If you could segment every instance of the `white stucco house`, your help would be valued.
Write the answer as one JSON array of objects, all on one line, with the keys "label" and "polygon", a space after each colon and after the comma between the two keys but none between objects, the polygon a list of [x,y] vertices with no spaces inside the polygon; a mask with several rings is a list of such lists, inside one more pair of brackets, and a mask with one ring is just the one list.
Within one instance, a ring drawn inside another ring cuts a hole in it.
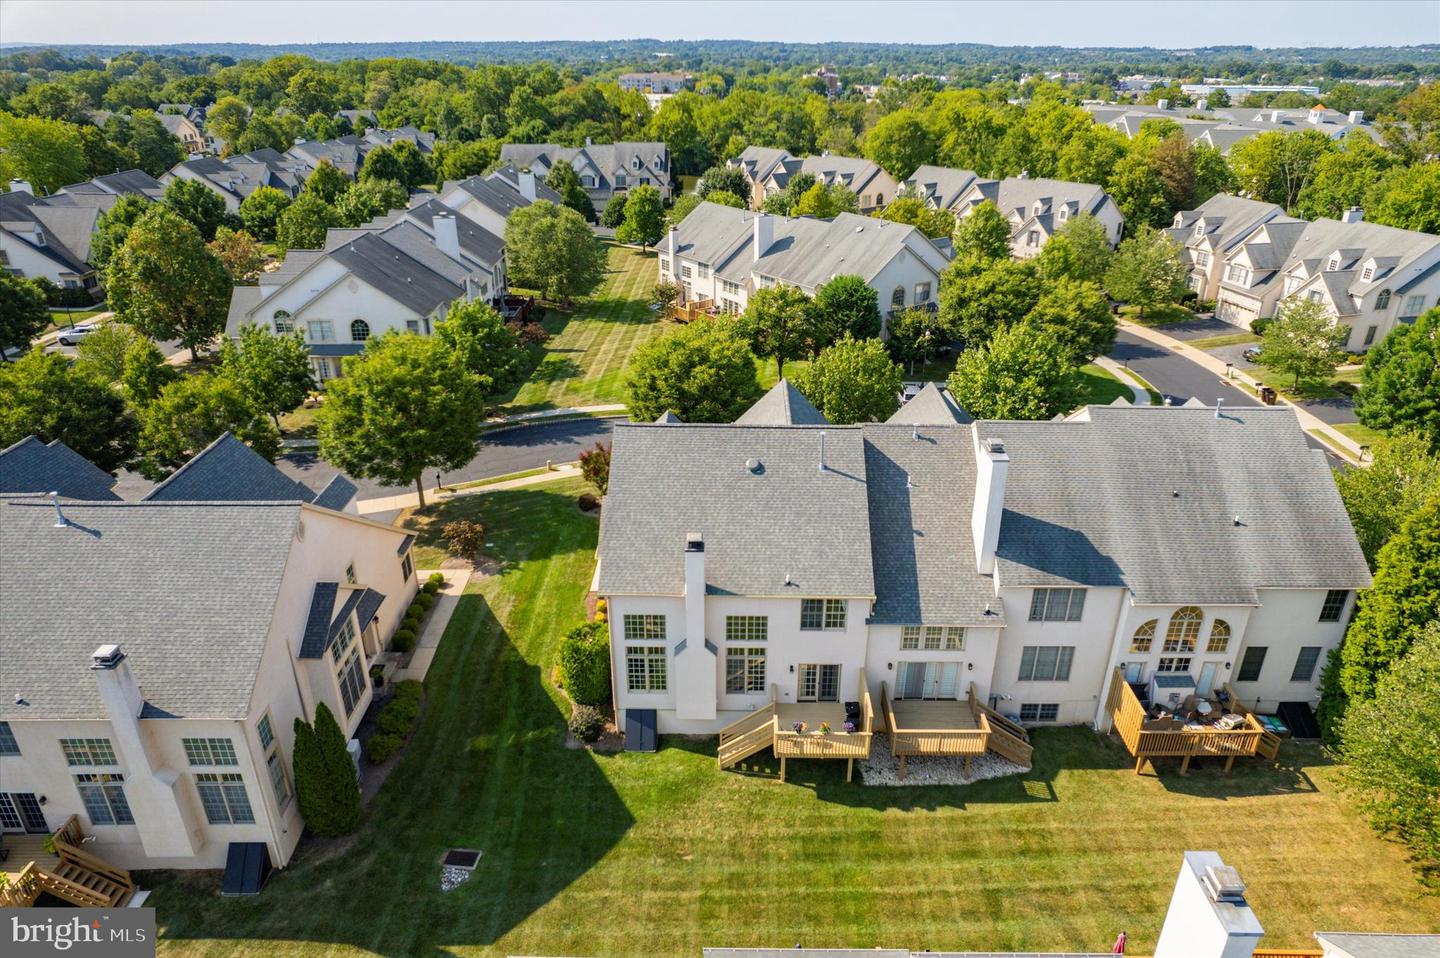
[{"label": "white stucco house", "polygon": [[[312,720],[323,702],[349,737],[354,734],[374,694],[368,667],[396,627],[417,590],[409,532],[349,512],[354,486],[340,477],[319,494],[291,480],[227,433],[140,501],[121,501],[108,489],[108,476],[75,455],[30,439],[0,453],[0,630],[6,638],[0,676],[8,692],[0,703],[0,828],[15,833],[50,833],[74,819],[87,839],[84,854],[101,858],[115,884],[117,868],[223,868],[232,845],[262,846],[271,865],[286,865],[305,827],[295,797],[293,750],[295,719]],[[67,490],[84,498],[36,492],[46,488]]]},{"label": "white stucco house", "polygon": [[1036,256],[1049,238],[1072,217],[1083,213],[1091,215],[1103,225],[1112,247],[1118,245],[1123,234],[1124,218],[1113,198],[1098,185],[1031,177],[1023,175],[999,180],[975,179],[950,206],[959,219],[970,215],[975,207],[986,201],[995,204],[1011,223],[1011,247],[1013,256],[1023,259]]},{"label": "white stucco house", "polygon": [[890,174],[871,160],[827,153],[797,158],[785,150],[753,146],[726,162],[729,167],[741,169],[750,181],[750,199],[752,208],[759,209],[766,198],[784,190],[794,175],[807,173],[826,186],[843,185],[856,195],[859,212],[869,213],[882,208],[894,198],[899,186]]},{"label": "white stucco house", "polygon": [[[974,421],[938,401],[884,423],[834,427],[784,382],[734,425],[635,424],[616,427],[594,589],[609,602],[615,699],[622,723],[666,733],[721,733],[721,761],[773,744],[778,757],[792,716],[824,717],[839,732],[842,713],[858,737],[905,720],[904,710],[958,708],[951,727],[1017,743],[1025,726],[1058,723],[1111,727],[1111,694],[1134,695],[1158,676],[1201,697],[1230,689],[1256,713],[1314,700],[1325,655],[1340,642],[1357,590],[1369,586],[1369,573],[1322,453],[1309,448],[1292,411],[1268,408],[1088,407],[1059,422]],[[852,757],[844,737],[801,740],[791,757]]]},{"label": "white stucco house", "polygon": [[810,295],[836,275],[859,275],[875,291],[880,314],[938,303],[939,279],[948,257],[916,227],[844,212],[832,220],[782,216],[702,202],[680,223],[671,228],[659,249],[659,279],[681,285],[683,301],[712,300],[718,312],[741,313],[755,290],[779,284],[795,286]]},{"label": "white stucco house", "polygon": [[1286,215],[1283,208],[1277,205],[1223,193],[1211,197],[1195,209],[1177,212],[1171,226],[1163,232],[1182,247],[1182,254],[1190,269],[1187,283],[1201,301],[1215,301],[1230,258],[1246,240],[1268,223],[1277,227],[1302,222]]},{"label": "white stucco house", "polygon": [[584,146],[567,148],[556,144],[504,144],[501,148],[500,160],[521,170],[531,170],[543,179],[558,163],[568,163],[573,167],[597,214],[601,214],[612,197],[625,194],[634,186],[647,185],[657,188],[663,202],[668,202],[673,193],[673,178],[669,148],[662,142],[641,142],[631,141],[600,144],[587,137]]}]

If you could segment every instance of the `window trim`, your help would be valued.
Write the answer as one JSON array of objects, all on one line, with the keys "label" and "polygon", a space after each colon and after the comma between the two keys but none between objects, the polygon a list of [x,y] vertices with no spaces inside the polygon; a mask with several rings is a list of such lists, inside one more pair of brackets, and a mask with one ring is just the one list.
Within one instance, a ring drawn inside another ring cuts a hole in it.
[{"label": "window trim", "polygon": [[1319,622],[1339,622],[1348,603],[1350,590],[1333,589],[1328,590],[1323,600],[1318,619]]},{"label": "window trim", "polygon": [[[1247,647],[1236,672],[1234,682],[1252,682],[1259,681],[1268,651],[1268,646],[1251,646]],[[1259,653],[1253,657],[1253,673],[1250,669],[1253,653]]]},{"label": "window trim", "polygon": [[[663,645],[626,644],[624,648],[626,669],[626,691],[631,694],[662,694],[668,692],[668,649]],[[636,663],[642,667],[639,676],[642,687],[636,687]]]},{"label": "window trim", "polygon": [[[1313,681],[1320,662],[1323,646],[1301,646],[1298,651],[1295,664],[1290,677],[1290,682],[1302,682],[1309,683]],[[1307,653],[1311,653],[1308,670],[1301,674],[1301,666],[1305,663]]]},{"label": "window trim", "polygon": [[[1033,590],[1028,620],[1034,622],[1082,622],[1086,589],[1074,587],[1063,588],[1037,588]],[[1055,610],[1058,614],[1052,615],[1052,607],[1063,592],[1065,597],[1063,610]],[[1075,603],[1078,595],[1078,607]]]},{"label": "window trim", "polygon": [[726,659],[725,688],[726,694],[763,694],[768,686],[767,657],[768,649],[763,646],[726,646]]},{"label": "window trim", "polygon": [[225,737],[182,737],[181,742],[190,767],[238,767],[239,763],[233,740]]},{"label": "window trim", "polygon": [[726,615],[725,620],[725,635],[727,643],[746,644],[768,642],[768,615]]},{"label": "window trim", "polygon": [[[97,773],[72,773],[72,778],[79,794],[82,807],[92,826],[118,826],[135,824],[135,819],[124,790],[125,775],[118,772],[101,772]],[[93,814],[96,808],[87,798],[87,790],[93,790],[93,795],[104,802],[108,820],[101,820]]]},{"label": "window trim", "polygon": [[[111,768],[120,767],[112,742],[108,737],[76,737],[74,738],[60,738],[59,743],[68,767],[88,767]],[[103,760],[95,761],[96,757]]]},{"label": "window trim", "polygon": [[[1022,652],[1017,681],[1028,682],[1069,682],[1076,647],[1072,645],[1027,645],[1022,647]],[[1041,674],[1042,658],[1044,654],[1043,650],[1053,650],[1053,659],[1049,663],[1049,675]]]},{"label": "window trim", "polygon": [[[236,825],[252,825],[256,822],[253,806],[249,799],[243,776],[235,772],[207,772],[194,774],[196,792],[208,824],[213,826]],[[218,817],[217,812],[223,810],[224,818]]]},{"label": "window trim", "polygon": [[8,721],[0,721],[0,757],[7,756],[18,756],[22,753],[17,741],[14,736],[12,726]]},{"label": "window trim", "polygon": [[1131,639],[1130,654],[1149,654],[1153,648],[1155,636],[1158,629],[1158,618],[1143,622],[1134,632]]}]

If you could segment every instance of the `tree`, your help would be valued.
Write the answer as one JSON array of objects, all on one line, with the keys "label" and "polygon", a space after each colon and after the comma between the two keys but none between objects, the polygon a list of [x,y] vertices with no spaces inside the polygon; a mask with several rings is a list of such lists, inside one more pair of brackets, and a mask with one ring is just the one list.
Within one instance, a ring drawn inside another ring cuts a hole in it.
[{"label": "tree", "polygon": [[85,179],[86,170],[83,142],[76,126],[65,122],[35,117],[18,117],[0,111],[0,182],[8,183],[14,178],[28,181],[36,193],[51,193],[60,187]]},{"label": "tree", "polygon": [[1016,324],[1032,311],[1038,302],[1044,285],[1031,262],[1006,259],[987,260],[972,256],[967,259],[956,258],[944,271],[940,288],[939,319],[950,336],[963,340],[967,348],[985,343],[999,330]]},{"label": "tree", "polygon": [[468,520],[458,520],[447,523],[442,529],[442,538],[446,541],[448,554],[468,560],[474,565],[485,543],[487,529],[482,523]]},{"label": "tree", "polygon": [[435,336],[450,353],[453,359],[480,379],[482,390],[487,394],[503,391],[519,384],[526,372],[528,353],[497,311],[482,301],[454,304],[435,328]]},{"label": "tree", "polygon": [[165,357],[153,341],[144,337],[139,337],[129,345],[123,357],[119,382],[122,392],[134,409],[143,409],[159,397],[166,387],[179,378],[181,374],[176,368],[168,364]]},{"label": "tree", "polygon": [[638,243],[642,248],[658,243],[665,228],[662,202],[658,191],[654,186],[642,185],[630,190],[626,199],[624,219],[616,233],[616,239],[623,243]]},{"label": "tree", "polygon": [[1158,173],[1167,207],[1167,216],[1173,216],[1174,211],[1193,208],[1196,194],[1196,175],[1194,159],[1189,142],[1183,132],[1177,130],[1157,142],[1149,153]]},{"label": "tree", "polygon": [[751,195],[750,182],[744,171],[736,167],[720,166],[713,166],[702,174],[696,188],[696,192],[701,199],[708,199],[713,193],[722,192],[733,194],[741,199],[743,205],[748,205]]},{"label": "tree", "polygon": [[422,473],[427,468],[456,469],[473,459],[478,436],[485,419],[484,382],[461,365],[438,339],[390,333],[369,342],[363,355],[345,365],[345,375],[327,383],[327,398],[317,414],[320,454],[352,476],[377,479],[388,485],[414,484],[421,509],[425,507]]},{"label": "tree", "polygon": [[302,192],[278,217],[275,235],[276,244],[288,251],[292,249],[323,249],[327,229],[341,225],[334,209],[315,194]]},{"label": "tree", "polygon": [[1231,106],[1231,99],[1227,91],[1222,88],[1213,90],[1206,95],[1207,106],[1211,108],[1223,108]]},{"label": "tree", "polygon": [[791,216],[809,216],[819,219],[830,219],[842,212],[855,212],[858,207],[854,194],[841,184],[827,186],[817,181],[800,196],[788,212]]},{"label": "tree", "polygon": [[1121,243],[1105,276],[1105,288],[1113,297],[1139,307],[1139,316],[1143,318],[1145,309],[1178,302],[1186,292],[1187,267],[1181,256],[1180,247],[1166,235],[1148,226],[1142,226]]},{"label": "tree", "polygon": [[300,334],[276,335],[269,327],[247,322],[239,331],[239,342],[228,338],[221,347],[220,368],[234,383],[251,408],[269,416],[278,431],[280,427],[279,416],[298,407],[316,387],[310,369],[308,351]]},{"label": "tree", "polygon": [[810,349],[816,338],[816,329],[811,309],[811,300],[799,288],[783,285],[760,289],[751,295],[740,325],[749,337],[753,351],[761,358],[774,358],[777,364],[777,375],[784,379],[784,362],[802,358]]},{"label": "tree", "polygon": [[1377,445],[1369,468],[1336,470],[1335,480],[1367,562],[1373,570],[1380,550],[1393,536],[1406,518],[1432,497],[1440,494],[1440,454],[1432,450],[1425,436],[1409,430],[1398,430]]},{"label": "tree", "polygon": [[842,275],[834,277],[817,288],[811,307],[816,348],[823,347],[837,341],[846,334],[858,339],[877,337],[881,334],[882,322],[876,292],[861,277],[854,275]]},{"label": "tree", "polygon": [[1108,353],[1114,344],[1117,328],[1116,320],[1110,309],[1109,301],[1096,283],[1062,277],[1052,281],[1023,321],[1029,324],[1049,328],[1066,347],[1073,363],[1081,365],[1098,356]]},{"label": "tree", "polygon": [[1143,227],[1159,227],[1167,224],[1172,215],[1165,193],[1159,169],[1152,156],[1142,149],[1132,148],[1115,166],[1108,181],[1108,190],[1131,229]]},{"label": "tree", "polygon": [[1295,132],[1269,131],[1242,141],[1234,146],[1229,157],[1239,187],[1252,198],[1283,206],[1287,211],[1295,209],[1299,196],[1316,173],[1319,159],[1339,149],[1325,133],[1317,130],[1304,130]]},{"label": "tree", "polygon": [[1349,332],[1345,327],[1335,323],[1323,304],[1292,297],[1281,303],[1272,322],[1263,331],[1259,364],[1280,374],[1294,375],[1293,387],[1298,387],[1301,381],[1317,381],[1329,379],[1344,356],[1344,346]]},{"label": "tree", "polygon": [[892,357],[898,362],[907,364],[913,376],[916,363],[924,364],[931,360],[948,338],[944,331],[937,313],[923,308],[911,308],[898,313],[890,319],[889,328],[890,337],[885,343]]},{"label": "tree", "polygon": [[76,365],[82,366],[94,372],[97,377],[108,383],[119,382],[124,370],[125,356],[130,347],[137,342],[146,341],[145,337],[132,327],[122,322],[113,322],[102,325],[78,343]]},{"label": "tree", "polygon": [[[1324,217],[1338,218],[1350,207],[1368,205],[1367,197],[1377,186],[1386,172],[1397,164],[1398,158],[1365,135],[1347,138],[1342,149],[1321,156],[1316,164],[1314,176],[1299,193],[1296,206],[1297,215],[1312,219]],[[1374,219],[1374,210],[1370,209],[1367,215]]]},{"label": "tree", "polygon": [[574,702],[584,705],[599,705],[608,702],[611,694],[609,631],[604,621],[591,621],[575,627],[561,640],[557,654],[557,663],[565,690]]},{"label": "tree", "polygon": [[633,420],[641,422],[653,421],[669,411],[688,423],[731,423],[759,398],[760,391],[756,376],[756,358],[746,342],[724,325],[712,320],[700,320],[657,336],[640,345],[632,355],[627,374],[628,411]]},{"label": "tree", "polygon": [[82,364],[72,368],[63,354],[33,351],[13,362],[0,364],[0,449],[33,434],[46,443],[57,439],[104,470],[113,471],[129,460],[134,447],[134,424],[120,395],[104,380]]},{"label": "tree", "polygon": [[790,215],[802,196],[816,184],[817,180],[814,174],[803,170],[791,176],[782,190],[764,198],[761,208],[766,212],[777,215]]},{"label": "tree", "polygon": [[353,183],[341,195],[334,208],[334,212],[339,225],[352,227],[359,226],[394,209],[405,207],[409,194],[397,181],[372,178]]},{"label": "tree", "polygon": [[366,156],[358,178],[393,180],[399,182],[408,189],[413,189],[429,181],[433,174],[428,162],[412,142],[401,140],[387,146],[380,146],[370,151]]},{"label": "tree", "polygon": [[603,277],[607,259],[606,249],[596,241],[587,223],[573,210],[541,200],[513,212],[507,220],[505,231],[506,260],[510,282],[515,285],[539,290],[544,297],[568,306],[575,296],[585,294],[597,287]]},{"label": "tree", "polygon": [[1228,161],[1220,150],[1197,141],[1191,144],[1190,148],[1195,174],[1195,190],[1192,202],[1198,204],[1203,203],[1219,193],[1234,193],[1238,189],[1234,175]]},{"label": "tree", "polygon": [[358,826],[360,813],[360,795],[355,766],[346,749],[345,737],[328,706],[322,702],[317,705],[313,728],[297,716],[295,723],[294,767],[297,799],[307,827],[321,837],[336,837],[350,833]]},{"label": "tree", "polygon": [[106,280],[108,302],[119,318],[156,340],[177,339],[191,351],[192,360],[198,360],[198,348],[209,342],[223,330],[230,301],[230,277],[225,267],[205,246],[196,228],[162,205],[143,214],[107,267]]},{"label": "tree", "polygon": [[169,132],[154,114],[137,112],[131,116],[123,143],[138,155],[141,169],[155,177],[163,175],[176,165],[186,159],[187,153],[179,139]]},{"label": "tree", "polygon": [[593,448],[581,452],[579,458],[582,477],[594,486],[601,497],[607,494],[611,459],[611,446],[597,442]]},{"label": "tree", "polygon": [[246,230],[258,239],[266,242],[275,240],[279,218],[291,203],[290,197],[278,189],[266,185],[256,189],[239,204],[238,215]]},{"label": "tree", "polygon": [[1368,218],[1377,223],[1404,229],[1440,234],[1440,163],[1427,162],[1391,172],[1377,185],[1370,195]]},{"label": "tree", "polygon": [[1076,370],[1063,343],[1051,330],[1026,323],[997,331],[985,345],[966,349],[948,381],[949,390],[958,403],[978,419],[1046,420],[1067,411],[1074,406],[1073,378]]},{"label": "tree", "polygon": [[1054,233],[1044,245],[1035,260],[1040,275],[1048,281],[1062,277],[1102,284],[1114,255],[1105,226],[1093,216],[1086,212],[1071,218]]},{"label": "tree", "polygon": [[83,144],[84,161],[87,176],[98,176],[139,167],[139,155],[127,147],[111,142],[99,128],[87,123],[77,128]]},{"label": "tree", "polygon": [[651,302],[663,316],[679,299],[683,292],[682,288],[674,282],[663,281],[656,284],[653,288]]},{"label": "tree", "polygon": [[1440,616],[1440,496],[1433,496],[1406,519],[1392,539],[1379,552],[1372,588],[1361,595],[1356,614],[1348,629],[1341,650],[1340,684],[1350,709],[1373,698],[1377,679],[1407,652],[1426,627]]},{"label": "tree", "polygon": [[915,226],[929,238],[934,239],[951,236],[955,232],[956,222],[954,214],[947,210],[930,208],[924,201],[914,197],[899,197],[891,202],[886,208],[873,214],[876,217],[894,222]]},{"label": "tree", "polygon": [[150,201],[141,196],[131,194],[119,197],[111,209],[99,216],[91,243],[91,261],[102,274],[107,268],[111,258],[124,242],[133,226],[153,205]]},{"label": "tree", "polygon": [[205,121],[206,131],[228,143],[235,143],[244,131],[250,117],[250,107],[236,96],[228,96],[220,99],[206,111]]},{"label": "tree", "polygon": [[[612,229],[618,228],[624,221],[625,209],[627,197],[624,193],[612,197],[607,203],[600,220],[602,226]],[[683,201],[691,198],[694,194],[687,194],[676,201],[672,210],[670,221],[677,222],[684,217],[676,215]],[[699,198],[695,197],[686,210],[687,215],[699,202]]]},{"label": "tree", "polygon": [[206,246],[225,267],[235,285],[249,285],[254,283],[267,258],[262,246],[247,232],[222,226],[217,229],[215,239]]},{"label": "tree", "polygon": [[327,160],[321,160],[305,181],[303,193],[312,193],[328,204],[333,204],[351,185],[351,181]]},{"label": "tree", "polygon": [[217,229],[226,217],[225,204],[217,192],[196,181],[176,178],[165,189],[163,204],[196,228],[206,242],[213,240]]},{"label": "tree", "polygon": [[857,340],[848,335],[822,350],[817,358],[794,378],[795,387],[832,422],[838,425],[884,421],[899,407],[898,397],[902,384],[901,367],[891,360],[883,344],[876,338]]},{"label": "tree", "polygon": [[1396,837],[1410,849],[1413,863],[1428,885],[1440,884],[1440,747],[1440,713],[1434,706],[1440,699],[1440,623],[1431,622],[1404,656],[1377,680],[1373,699],[1354,706],[1345,717],[1342,734],[1342,780],[1379,833]]},{"label": "tree", "polygon": [[573,166],[562,162],[552,167],[546,176],[545,183],[562,197],[563,204],[581,215],[588,224],[595,221],[596,215],[593,203],[588,193],[584,188]]},{"label": "tree", "polygon": [[157,482],[188,461],[228,430],[259,454],[273,461],[280,451],[279,432],[249,402],[233,378],[225,374],[205,373],[180,378],[165,387],[154,400],[139,410],[140,431],[137,448],[141,457],[140,472]]},{"label": "tree", "polygon": [[50,317],[45,296],[36,284],[4,271],[0,276],[0,361],[7,361],[9,349],[28,349],[32,340],[50,323]]},{"label": "tree", "polygon": [[500,142],[492,139],[465,142],[448,142],[437,144],[432,159],[437,182],[460,180],[486,172],[499,160]]},{"label": "tree", "polygon": [[954,234],[954,258],[958,260],[973,257],[995,260],[1008,260],[1011,255],[1010,239],[1011,224],[992,201],[987,200],[972,208],[969,215],[959,219]]},{"label": "tree", "polygon": [[1383,340],[1370,351],[1363,369],[1363,386],[1357,398],[1356,409],[1359,420],[1365,425],[1381,430],[1413,429],[1428,442],[1433,450],[1440,451],[1440,306],[1421,315],[1414,324],[1400,324]]},{"label": "tree", "polygon": [[738,195],[725,191],[713,191],[705,197],[706,202],[737,209],[747,209],[746,202]]},{"label": "tree", "polygon": [[886,170],[897,181],[902,182],[909,178],[917,167],[932,160],[936,154],[937,143],[926,122],[926,117],[919,110],[901,109],[882,117],[864,137],[864,155]]}]

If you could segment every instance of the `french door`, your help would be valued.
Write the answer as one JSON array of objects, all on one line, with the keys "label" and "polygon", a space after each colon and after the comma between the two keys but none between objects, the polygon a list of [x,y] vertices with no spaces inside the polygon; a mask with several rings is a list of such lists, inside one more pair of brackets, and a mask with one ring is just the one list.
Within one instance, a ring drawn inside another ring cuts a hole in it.
[{"label": "french door", "polygon": [[956,662],[900,662],[897,684],[897,699],[957,699],[960,663]]},{"label": "french door", "polygon": [[16,832],[22,831],[36,834],[49,832],[42,810],[34,793],[0,793],[0,830]]},{"label": "french door", "polygon": [[839,700],[840,664],[801,664],[799,668],[799,683],[797,701],[807,701],[834,702]]}]

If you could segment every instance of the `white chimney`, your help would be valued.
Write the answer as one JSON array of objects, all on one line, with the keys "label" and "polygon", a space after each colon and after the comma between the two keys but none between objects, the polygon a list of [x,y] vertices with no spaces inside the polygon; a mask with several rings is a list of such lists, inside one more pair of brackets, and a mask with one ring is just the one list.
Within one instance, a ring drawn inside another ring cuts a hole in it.
[{"label": "white chimney", "polygon": [[1282,118],[1281,110],[1271,110],[1269,120],[1273,123],[1280,123]]},{"label": "white chimney", "polygon": [[667,256],[671,258],[672,262],[677,250],[678,242],[678,225],[671,225],[667,232],[665,250]]},{"label": "white chimney", "polygon": [[458,262],[462,262],[462,256],[458,238],[458,227],[457,222],[453,214],[446,212],[435,214],[432,220],[432,227],[437,248],[452,259]]},{"label": "white chimney", "polygon": [[705,548],[701,533],[687,533],[684,558],[685,592],[684,596],[685,636],[675,647],[675,696],[677,717],[686,720],[715,720],[717,704],[717,648],[706,639],[705,572]]},{"label": "white chimney", "polygon": [[763,211],[757,214],[753,224],[753,243],[754,249],[753,256],[755,261],[759,260],[774,242],[774,221],[770,214]]},{"label": "white chimney", "polygon": [[685,636],[698,644],[703,640],[705,633],[705,547],[701,533],[687,533],[684,560],[685,590]]},{"label": "white chimney", "polygon": [[1162,98],[1157,100],[1156,106],[1159,110],[1164,111],[1169,110],[1170,106],[1170,99]]},{"label": "white chimney", "polygon": [[1251,958],[1264,930],[1244,897],[1245,886],[1236,870],[1225,865],[1218,853],[1206,851],[1186,851],[1167,914],[1154,950],[1154,958]]},{"label": "white chimney", "polygon": [[1362,207],[1356,206],[1346,208],[1342,213],[1341,218],[1342,223],[1358,223],[1363,221],[1364,211]]},{"label": "white chimney", "polygon": [[536,200],[537,193],[536,182],[536,177],[533,171],[526,169],[518,172],[518,179],[519,191],[524,198],[532,202]]},{"label": "white chimney", "polygon": [[996,439],[979,439],[978,425],[971,428],[976,460],[976,480],[972,516],[972,533],[975,551],[977,571],[983,574],[993,574],[1004,502],[1009,459],[1002,443]]},{"label": "white chimney", "polygon": [[1207,112],[1209,104],[1208,102],[1208,98],[1202,97],[1196,103],[1197,110],[1201,112]]},{"label": "white chimney", "polygon": [[1365,114],[1363,110],[1353,110],[1348,113],[1348,122],[1356,125],[1363,124],[1365,119]]},{"label": "white chimney", "polygon": [[32,185],[29,181],[19,178],[15,178],[10,181],[10,192],[19,192],[34,195],[34,190]]}]

